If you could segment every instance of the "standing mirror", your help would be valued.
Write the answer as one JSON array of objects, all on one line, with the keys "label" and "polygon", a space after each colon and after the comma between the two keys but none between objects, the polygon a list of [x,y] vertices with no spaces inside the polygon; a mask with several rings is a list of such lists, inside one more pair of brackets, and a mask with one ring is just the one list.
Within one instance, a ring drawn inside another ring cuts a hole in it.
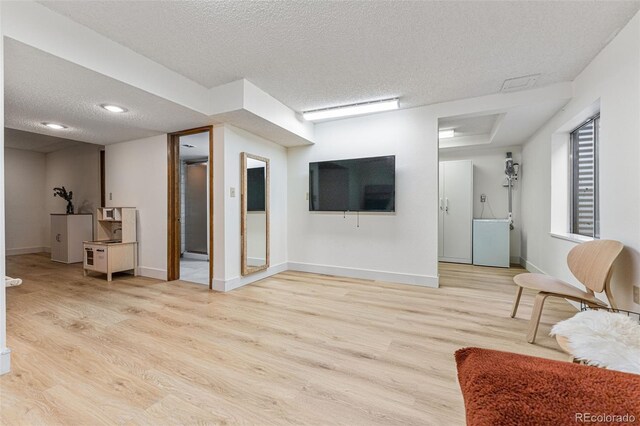
[{"label": "standing mirror", "polygon": [[243,276],[267,269],[269,265],[269,159],[242,152],[241,157],[241,178],[242,182],[241,197],[241,264]]}]

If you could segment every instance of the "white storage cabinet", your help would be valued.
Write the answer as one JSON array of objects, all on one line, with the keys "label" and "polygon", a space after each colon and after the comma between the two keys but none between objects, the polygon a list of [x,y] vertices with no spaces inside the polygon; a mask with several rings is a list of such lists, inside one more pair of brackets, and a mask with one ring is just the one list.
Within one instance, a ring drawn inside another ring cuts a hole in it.
[{"label": "white storage cabinet", "polygon": [[469,160],[462,160],[458,161],[444,161],[439,163],[439,208],[438,253],[440,261],[459,263],[472,263],[472,232],[473,210],[473,162]]},{"label": "white storage cabinet", "polygon": [[504,267],[507,268],[510,266],[510,219],[475,219],[473,222],[473,265]]},{"label": "white storage cabinet", "polygon": [[83,242],[93,239],[93,214],[51,214],[51,260],[64,263],[76,263],[83,262],[84,255]]}]

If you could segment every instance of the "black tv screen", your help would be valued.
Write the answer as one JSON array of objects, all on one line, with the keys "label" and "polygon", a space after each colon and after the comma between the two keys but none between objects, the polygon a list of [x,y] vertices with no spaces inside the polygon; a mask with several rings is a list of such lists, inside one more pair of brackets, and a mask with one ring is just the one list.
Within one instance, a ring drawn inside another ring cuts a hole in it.
[{"label": "black tv screen", "polygon": [[395,156],[384,156],[381,157],[315,162],[309,164],[309,211],[352,211],[395,212]]}]

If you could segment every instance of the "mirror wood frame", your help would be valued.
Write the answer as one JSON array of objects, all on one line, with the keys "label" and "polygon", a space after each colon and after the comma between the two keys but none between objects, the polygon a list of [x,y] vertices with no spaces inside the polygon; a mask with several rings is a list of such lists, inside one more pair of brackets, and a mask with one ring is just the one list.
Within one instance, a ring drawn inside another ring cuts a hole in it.
[{"label": "mirror wood frame", "polygon": [[[248,275],[268,269],[270,265],[270,208],[269,204],[270,194],[270,168],[269,159],[244,152],[243,151],[241,154],[241,272],[242,276]],[[258,266],[249,266],[247,260],[247,209],[248,205],[247,192],[247,162],[249,158],[255,160],[265,162],[265,202],[266,238],[266,260],[264,265]]]}]

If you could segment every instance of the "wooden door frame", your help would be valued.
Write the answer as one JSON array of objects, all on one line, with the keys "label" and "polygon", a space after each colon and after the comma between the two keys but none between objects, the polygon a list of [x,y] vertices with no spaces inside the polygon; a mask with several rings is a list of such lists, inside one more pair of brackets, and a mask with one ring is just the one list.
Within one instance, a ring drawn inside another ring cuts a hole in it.
[{"label": "wooden door frame", "polygon": [[106,207],[106,156],[104,149],[100,151],[100,175],[101,197],[101,207]]},{"label": "wooden door frame", "polygon": [[214,252],[213,248],[214,222],[213,199],[214,195],[213,188],[214,179],[213,154],[213,126],[205,126],[194,128],[168,134],[167,148],[168,156],[168,211],[167,234],[167,277],[168,281],[179,279],[181,242],[180,215],[180,192],[179,147],[180,137],[195,134],[209,132],[209,172],[208,176],[209,192],[209,201],[208,205],[209,215],[209,289],[213,289],[213,268]]}]

